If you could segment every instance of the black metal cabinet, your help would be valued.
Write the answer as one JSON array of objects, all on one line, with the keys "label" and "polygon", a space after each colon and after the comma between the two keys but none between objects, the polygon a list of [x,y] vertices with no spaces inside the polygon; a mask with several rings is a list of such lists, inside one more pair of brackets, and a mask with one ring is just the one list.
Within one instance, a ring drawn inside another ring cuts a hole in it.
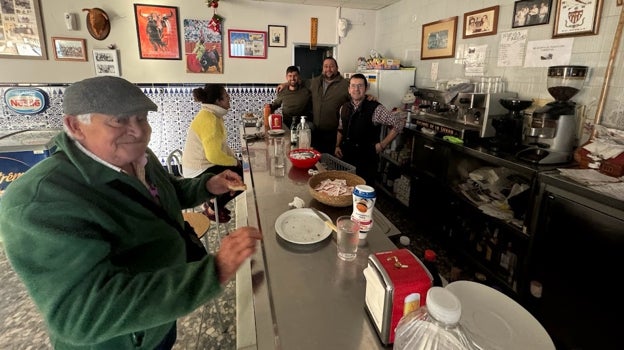
[{"label": "black metal cabinet", "polygon": [[528,293],[526,304],[550,334],[559,349],[610,349],[621,343],[622,315],[624,308],[621,292],[614,287],[624,265],[624,203],[608,196],[598,193],[555,174],[540,174],[540,190],[537,201],[540,211],[533,224],[535,232],[529,261],[528,277],[541,285],[541,293],[534,293],[539,299]]}]

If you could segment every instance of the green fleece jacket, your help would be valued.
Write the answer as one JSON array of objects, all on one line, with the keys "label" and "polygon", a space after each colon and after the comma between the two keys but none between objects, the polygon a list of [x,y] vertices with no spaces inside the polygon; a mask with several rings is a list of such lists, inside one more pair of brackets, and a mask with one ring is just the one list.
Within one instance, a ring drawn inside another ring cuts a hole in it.
[{"label": "green fleece jacket", "polygon": [[338,73],[337,77],[328,87],[325,92],[323,86],[324,76],[320,75],[311,79],[305,81],[305,85],[310,89],[312,96],[313,118],[313,122],[315,129],[326,131],[336,131],[338,126],[339,114],[339,109],[341,105],[350,100],[350,96],[348,90],[349,84],[349,80],[344,78]]},{"label": "green fleece jacket", "polygon": [[[65,134],[61,133],[55,140],[57,151],[50,157],[40,162],[8,186],[0,202],[0,231],[10,263],[24,283],[47,324],[54,349],[152,349],[162,340],[177,318],[193,311],[222,291],[216,272],[214,256],[209,255],[199,262],[186,263],[185,244],[178,231],[144,207],[106,184],[118,178],[151,199],[149,191],[137,178],[116,171],[94,160],[79,150]],[[150,150],[146,170],[147,177],[156,185],[163,208],[173,218],[183,224],[182,209],[197,205],[210,196],[204,185],[211,173],[196,179],[175,178],[166,172]]]}]

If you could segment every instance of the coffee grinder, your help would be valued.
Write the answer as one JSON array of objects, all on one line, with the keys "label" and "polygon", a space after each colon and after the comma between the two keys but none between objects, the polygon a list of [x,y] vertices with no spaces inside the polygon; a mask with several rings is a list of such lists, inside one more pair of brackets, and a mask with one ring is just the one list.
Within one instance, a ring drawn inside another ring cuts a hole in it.
[{"label": "coffee grinder", "polygon": [[554,164],[570,162],[573,156],[573,152],[576,145],[577,121],[576,103],[569,100],[578,93],[584,82],[589,68],[585,66],[550,66],[548,70],[547,86],[549,94],[556,100],[534,111],[532,115],[526,116],[523,131],[523,144],[526,148],[517,153],[517,157],[522,160],[538,164]]},{"label": "coffee grinder", "polygon": [[522,139],[524,116],[522,111],[532,105],[533,101],[529,100],[523,100],[512,98],[502,98],[497,102],[510,112],[508,114],[492,120],[492,125],[496,131],[495,136],[489,140],[489,147],[492,151],[499,152],[514,153],[518,150],[522,143]]}]

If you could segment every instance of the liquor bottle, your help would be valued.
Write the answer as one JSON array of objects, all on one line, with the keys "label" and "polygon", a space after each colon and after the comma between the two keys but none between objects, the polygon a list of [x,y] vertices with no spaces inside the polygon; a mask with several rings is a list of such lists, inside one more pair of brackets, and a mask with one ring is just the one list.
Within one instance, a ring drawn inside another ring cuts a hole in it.
[{"label": "liquor bottle", "polygon": [[290,136],[291,144],[292,145],[296,148],[297,148],[297,146],[299,138],[298,139],[297,124],[293,117],[291,124]]},{"label": "liquor bottle", "polygon": [[497,262],[498,258],[498,237],[499,229],[497,228],[496,227],[492,235],[486,243],[485,252],[485,258],[487,261],[495,264]]},{"label": "liquor bottle", "polygon": [[424,259],[423,263],[428,270],[431,274],[433,278],[433,286],[442,286],[441,278],[439,272],[437,260],[437,255],[434,250],[427,249],[424,253]]},{"label": "liquor bottle", "polygon": [[311,130],[306,123],[306,117],[301,115],[301,119],[299,124],[297,128],[299,147],[300,148],[311,148]]}]

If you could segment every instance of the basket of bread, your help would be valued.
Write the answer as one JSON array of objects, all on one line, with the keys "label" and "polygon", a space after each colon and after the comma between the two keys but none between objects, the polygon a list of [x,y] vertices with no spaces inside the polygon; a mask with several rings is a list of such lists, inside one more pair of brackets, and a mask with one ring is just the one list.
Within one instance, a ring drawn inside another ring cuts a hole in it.
[{"label": "basket of bread", "polygon": [[319,173],[311,177],[308,182],[309,191],[313,198],[324,204],[334,207],[346,207],[352,205],[352,193],[355,186],[362,185],[366,183],[364,179],[350,172],[344,171],[338,171],[332,170]]}]

